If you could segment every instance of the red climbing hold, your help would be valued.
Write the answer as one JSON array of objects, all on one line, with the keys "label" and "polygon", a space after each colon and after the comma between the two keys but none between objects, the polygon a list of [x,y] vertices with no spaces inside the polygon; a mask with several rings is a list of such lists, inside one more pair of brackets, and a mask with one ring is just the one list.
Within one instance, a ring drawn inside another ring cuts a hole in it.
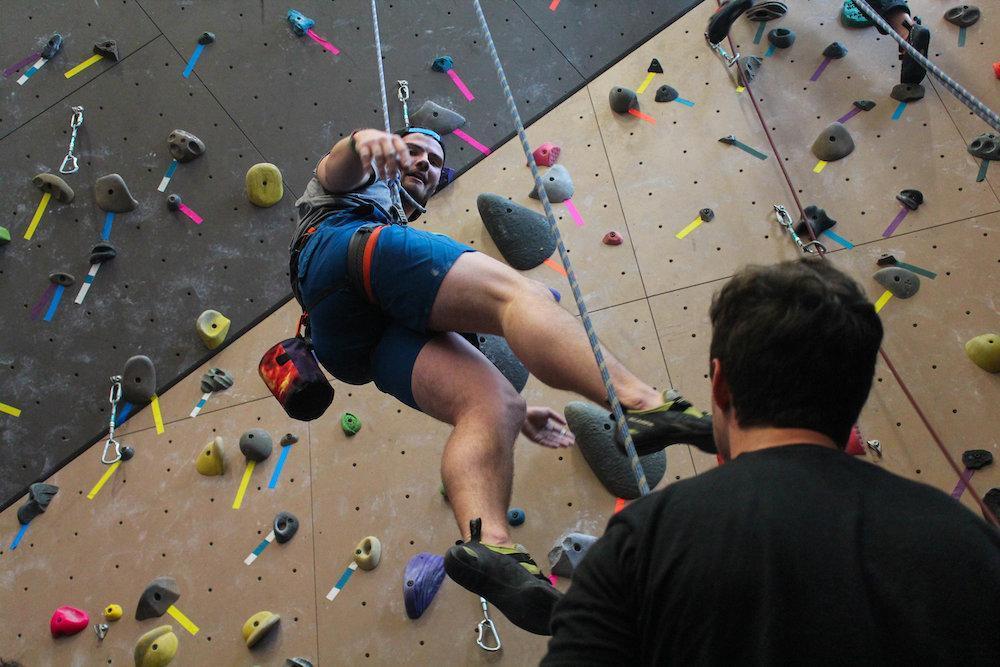
[{"label": "red climbing hold", "polygon": [[859,427],[855,424],[852,428],[848,442],[845,448],[845,453],[857,456],[863,456],[866,454],[864,442],[861,436]]},{"label": "red climbing hold", "polygon": [[995,75],[997,79],[1000,79],[1000,61],[996,61],[998,62],[993,63],[993,70]]},{"label": "red climbing hold", "polygon": [[603,238],[602,242],[606,245],[614,246],[621,245],[623,241],[623,237],[615,231],[609,231]]},{"label": "red climbing hold", "polygon": [[50,621],[50,630],[53,637],[68,636],[73,635],[86,628],[89,623],[89,618],[86,612],[70,606],[61,606],[55,610]]}]

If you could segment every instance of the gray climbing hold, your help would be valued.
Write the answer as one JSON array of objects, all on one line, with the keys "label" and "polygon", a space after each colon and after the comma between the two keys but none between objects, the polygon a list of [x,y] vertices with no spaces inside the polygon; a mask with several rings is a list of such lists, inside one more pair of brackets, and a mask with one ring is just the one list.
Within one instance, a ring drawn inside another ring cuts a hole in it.
[{"label": "gray climbing hold", "polygon": [[93,47],[93,52],[96,54],[112,60],[118,63],[120,56],[116,41],[114,40],[106,40],[95,43]]},{"label": "gray climbing hold", "polygon": [[[575,191],[571,176],[566,168],[562,165],[555,165],[547,170],[541,177],[544,188],[550,202],[555,203],[561,203],[571,198]],[[536,185],[529,196],[534,199],[540,199]]]},{"label": "gray climbing hold", "polygon": [[581,533],[571,532],[562,536],[548,554],[548,558],[552,574],[563,577],[571,578],[576,569],[585,556],[590,547],[597,541],[597,537]]},{"label": "gray climbing hold", "polygon": [[699,211],[699,218],[704,222],[710,222],[714,219],[715,215],[714,211],[710,208],[706,207]]},{"label": "gray climbing hold", "polygon": [[166,201],[168,210],[175,212],[179,210],[182,203],[182,199],[180,195],[176,194],[170,194]]},{"label": "gray climbing hold", "polygon": [[94,245],[89,256],[89,260],[91,264],[102,264],[113,259],[117,256],[117,252],[114,246],[108,242],[101,242]]},{"label": "gray climbing hold", "polygon": [[925,94],[925,90],[923,86],[919,84],[909,84],[901,83],[894,86],[890,94],[892,98],[902,102],[912,102],[923,98]]},{"label": "gray climbing hold", "polygon": [[[815,205],[808,205],[803,210],[803,216],[795,227],[795,232],[801,237],[808,239],[813,238],[817,238],[824,232],[836,225],[837,221],[828,216],[825,210]],[[811,228],[812,234],[808,233]]]},{"label": "gray climbing hold", "polygon": [[52,499],[57,493],[59,489],[57,486],[44,483],[34,483],[29,488],[28,501],[17,510],[17,518],[21,524],[26,524],[39,515],[45,512]]},{"label": "gray climbing hold", "polygon": [[450,133],[466,124],[466,119],[460,114],[450,109],[444,107],[430,100],[426,100],[416,111],[410,114],[410,123],[412,127],[421,127],[433,130],[441,135]]},{"label": "gray climbing hold", "polygon": [[874,108],[875,108],[876,104],[873,100],[857,100],[853,102],[854,106],[864,111],[869,111]]},{"label": "gray climbing hold", "polygon": [[144,355],[135,355],[126,361],[122,375],[122,389],[125,400],[137,405],[143,405],[149,402],[156,393],[156,374],[154,365],[150,358]]},{"label": "gray climbing hold", "polygon": [[168,143],[170,152],[173,158],[182,163],[189,162],[201,156],[205,151],[205,143],[192,133],[179,129],[175,129],[168,136]]},{"label": "gray climbing hold", "polygon": [[896,195],[896,199],[906,207],[911,210],[915,210],[923,203],[924,199],[922,192],[914,189],[905,189]]},{"label": "gray climbing hold", "polygon": [[273,446],[272,438],[268,432],[263,429],[255,428],[243,434],[240,439],[239,446],[241,451],[247,459],[257,462],[265,460],[270,456]]},{"label": "gray climbing hold", "polygon": [[477,346],[484,356],[497,367],[518,393],[522,391],[528,379],[529,373],[520,360],[511,349],[503,337],[489,334],[477,334]]},{"label": "gray climbing hold", "polygon": [[201,34],[198,39],[198,44],[203,45],[207,45],[212,43],[217,39],[214,33],[206,31]]},{"label": "gray climbing hold", "polygon": [[232,386],[234,381],[231,375],[225,371],[219,368],[210,368],[209,371],[202,376],[200,386],[203,393],[222,391]]},{"label": "gray climbing hold", "polygon": [[609,93],[609,102],[612,110],[617,113],[622,114],[626,114],[631,110],[639,108],[639,100],[634,90],[621,86],[614,86]]},{"label": "gray climbing hold", "polygon": [[993,456],[990,451],[982,449],[974,449],[963,452],[962,457],[963,465],[967,468],[975,470],[980,469],[993,462]]},{"label": "gray climbing hold", "polygon": [[968,27],[976,23],[979,19],[981,15],[980,9],[976,6],[963,5],[950,8],[944,15],[945,20],[959,27]]},{"label": "gray climbing hold", "polygon": [[827,46],[822,53],[822,56],[833,59],[841,59],[846,55],[848,51],[846,47],[840,43],[835,41]]},{"label": "gray climbing hold", "polygon": [[751,83],[755,80],[758,71],[763,62],[762,59],[756,56],[741,56],[737,61],[737,66],[739,69],[743,82],[747,83]]},{"label": "gray climbing hold", "polygon": [[139,204],[132,196],[122,177],[115,172],[98,178],[95,184],[95,199],[98,206],[104,211],[120,213],[132,211]]},{"label": "gray climbing hold", "polygon": [[277,543],[286,543],[292,539],[296,533],[299,527],[299,519],[289,512],[283,511],[277,514],[273,523],[273,529]]},{"label": "gray climbing hold", "polygon": [[670,102],[676,99],[679,95],[677,90],[671,86],[664,84],[659,87],[656,92],[654,98],[656,102]]},{"label": "gray climbing hold", "polygon": [[59,272],[55,272],[48,275],[51,283],[65,287],[72,286],[75,282],[75,277],[70,274]]},{"label": "gray climbing hold", "polygon": [[875,280],[895,296],[902,299],[910,298],[918,292],[920,285],[920,279],[916,274],[906,269],[896,266],[892,266],[878,270],[874,276]]},{"label": "gray climbing hold", "polygon": [[[639,498],[640,494],[628,457],[615,443],[615,421],[608,411],[593,404],[574,401],[565,406],[565,415],[570,429],[573,433],[578,447],[591,469],[608,491],[618,497],[629,499]],[[666,471],[666,451],[660,451],[640,457],[649,487],[655,487]]]},{"label": "gray climbing hold", "polygon": [[61,49],[63,44],[63,37],[58,33],[54,33],[43,48],[40,54],[42,58],[49,59],[53,58]]},{"label": "gray climbing hold", "polygon": [[65,180],[54,174],[45,172],[38,174],[32,178],[32,183],[42,191],[51,194],[53,199],[61,203],[69,203],[73,201],[75,194],[72,188],[67,184]]},{"label": "gray climbing hold", "polygon": [[43,512],[37,503],[29,499],[25,504],[18,508],[16,515],[20,524],[25,525],[31,522],[35,518]]},{"label": "gray climbing hold", "polygon": [[657,58],[653,58],[650,63],[647,69],[647,73],[657,73],[661,74],[665,72]]},{"label": "gray climbing hold", "polygon": [[135,619],[139,621],[162,616],[172,604],[179,599],[180,595],[178,584],[173,578],[164,576],[153,580],[142,593],[136,606]]},{"label": "gray climbing hold", "polygon": [[783,49],[792,46],[796,38],[796,34],[791,30],[784,28],[775,28],[768,32],[767,37],[770,44],[777,48]]},{"label": "gray climbing hold", "polygon": [[972,141],[968,147],[968,152],[978,158],[988,160],[1000,161],[1000,136],[987,132],[978,136]]},{"label": "gray climbing hold", "polygon": [[850,154],[855,148],[852,136],[844,125],[838,122],[834,122],[822,131],[812,145],[812,152],[818,159],[829,162],[841,159]]},{"label": "gray climbing hold", "polygon": [[776,1],[768,1],[756,5],[747,10],[745,15],[750,21],[761,22],[765,22],[777,19],[785,15],[787,11],[787,7],[784,3]]},{"label": "gray climbing hold", "polygon": [[520,270],[529,270],[539,265],[553,254],[556,248],[556,242],[546,218],[538,213],[498,195],[484,192],[477,197],[477,209],[491,238],[506,261],[514,268]]}]

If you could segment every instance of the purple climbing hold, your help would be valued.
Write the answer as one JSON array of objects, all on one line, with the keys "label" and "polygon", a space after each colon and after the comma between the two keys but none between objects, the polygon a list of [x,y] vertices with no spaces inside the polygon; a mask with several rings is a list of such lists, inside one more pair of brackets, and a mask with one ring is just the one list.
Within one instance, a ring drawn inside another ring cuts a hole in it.
[{"label": "purple climbing hold", "polygon": [[416,619],[420,617],[431,603],[445,577],[444,558],[439,555],[426,552],[421,552],[410,559],[405,568],[404,575],[403,593],[407,616],[412,619]]}]

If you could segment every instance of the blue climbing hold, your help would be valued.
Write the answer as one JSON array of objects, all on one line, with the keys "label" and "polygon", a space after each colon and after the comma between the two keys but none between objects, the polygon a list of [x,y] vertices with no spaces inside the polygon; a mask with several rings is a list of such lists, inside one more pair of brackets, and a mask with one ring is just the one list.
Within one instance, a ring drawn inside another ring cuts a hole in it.
[{"label": "blue climbing hold", "polygon": [[315,25],[315,21],[305,16],[300,12],[294,9],[289,9],[287,13],[286,17],[296,35],[300,36],[304,36],[308,30]]},{"label": "blue climbing hold", "polygon": [[561,295],[558,291],[553,288],[550,287],[549,289],[553,296],[556,302],[561,302]]},{"label": "blue climbing hold", "polygon": [[445,575],[444,560],[442,556],[422,551],[410,559],[405,568],[403,590],[404,600],[407,616],[412,619],[416,619],[420,617],[431,603],[442,583]]},{"label": "blue climbing hold", "polygon": [[507,513],[507,517],[508,523],[512,526],[518,526],[523,524],[525,520],[525,513],[523,509],[517,508],[510,508]]},{"label": "blue climbing hold", "polygon": [[440,72],[446,72],[454,68],[454,62],[451,56],[446,55],[435,58],[432,64],[432,70]]}]

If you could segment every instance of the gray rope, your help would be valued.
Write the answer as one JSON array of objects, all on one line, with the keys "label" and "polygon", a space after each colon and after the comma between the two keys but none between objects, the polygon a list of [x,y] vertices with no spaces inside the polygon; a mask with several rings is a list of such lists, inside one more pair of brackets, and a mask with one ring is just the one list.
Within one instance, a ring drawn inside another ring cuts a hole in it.
[{"label": "gray rope", "polygon": [[1000,131],[1000,116],[968,91],[915,49],[901,36],[864,0],[852,0],[856,7],[873,22],[885,31],[918,62],[973,112],[996,130]]},{"label": "gray rope", "polygon": [[[377,64],[380,86],[381,104],[383,113],[384,127],[386,133],[391,135],[391,126],[387,99],[380,33],[376,3],[376,0],[371,0],[371,9]],[[399,193],[399,178],[398,177],[388,180],[388,184],[394,207],[397,211],[401,220],[405,221],[406,219]]]},{"label": "gray rope", "polygon": [[525,155],[535,181],[537,192],[543,206],[548,223],[556,239],[560,257],[567,273],[569,283],[595,358],[600,371],[617,424],[619,434],[625,444],[625,448],[641,495],[646,496],[650,491],[643,469],[627,427],[623,411],[610,377],[603,354],[560,232],[558,227],[536,163],[525,133],[525,129],[508,83],[479,0],[473,0],[477,16],[495,67]]}]

